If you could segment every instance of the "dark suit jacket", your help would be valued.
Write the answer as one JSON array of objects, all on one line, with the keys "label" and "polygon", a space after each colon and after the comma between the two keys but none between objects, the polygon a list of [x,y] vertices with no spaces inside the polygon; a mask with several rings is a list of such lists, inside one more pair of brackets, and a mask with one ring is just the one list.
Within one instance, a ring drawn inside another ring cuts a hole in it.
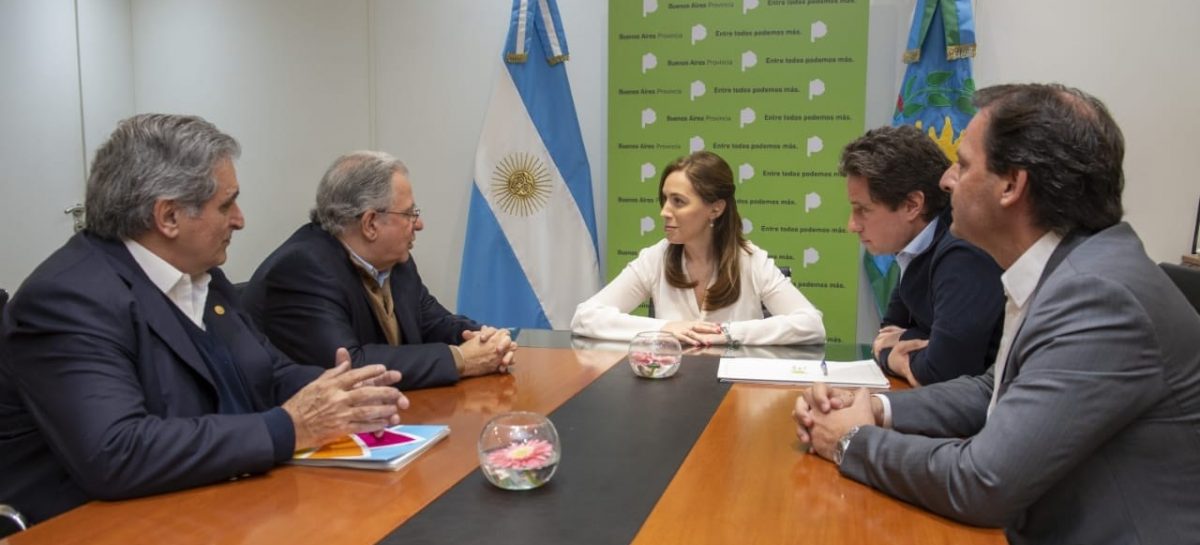
[{"label": "dark suit jacket", "polygon": [[448,344],[461,344],[463,330],[480,330],[479,323],[448,312],[425,288],[413,259],[393,267],[390,283],[402,341],[402,346],[388,346],[386,338],[373,313],[359,273],[341,242],[313,222],[301,227],[259,266],[242,296],[245,307],[275,346],[296,361],[331,368],[337,347],[347,347],[355,366],[378,363],[402,372],[401,389],[423,388],[455,383],[459,378]]},{"label": "dark suit jacket", "polygon": [[[929,248],[912,260],[893,294],[882,325],[895,325],[907,329],[900,340],[929,339],[926,349],[910,353],[910,368],[916,379],[923,385],[984,373],[995,357],[1002,331],[1005,297],[1000,277],[1003,272],[991,257],[973,245],[956,237],[948,231],[953,218],[948,207],[941,215]],[[891,348],[880,352],[880,363],[885,367]]]},{"label": "dark suit jacket", "polygon": [[1200,318],[1162,271],[1148,257],[1133,230],[1124,222],[1091,236],[1065,239],[1052,256],[1027,307],[1023,324],[1014,335],[997,404],[988,418],[994,371],[909,391],[885,394],[892,404],[894,431],[867,425],[851,440],[840,469],[845,475],[943,515],[972,524],[1004,527],[1011,543],[1085,544],[1200,544],[1200,412]]},{"label": "dark suit jacket", "polygon": [[[319,369],[293,364],[272,348],[239,309],[231,285],[220,270],[213,268],[205,314],[211,332],[225,338],[257,414],[217,415],[217,393],[208,368],[164,294],[153,285],[122,244],[78,233],[40,265],[17,291],[4,316],[4,351],[0,358],[0,501],[11,503],[36,522],[92,499],[119,499],[166,492],[266,471],[294,449],[293,427],[279,405],[319,374]],[[282,441],[269,430],[279,431],[280,416],[288,424]],[[226,310],[220,315],[213,310],[218,304]]]}]

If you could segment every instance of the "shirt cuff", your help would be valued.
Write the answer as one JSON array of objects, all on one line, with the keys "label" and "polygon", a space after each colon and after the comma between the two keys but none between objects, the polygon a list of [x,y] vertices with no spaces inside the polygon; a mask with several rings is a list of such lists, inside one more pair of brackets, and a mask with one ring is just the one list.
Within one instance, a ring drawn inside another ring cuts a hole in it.
[{"label": "shirt cuff", "polygon": [[461,377],[465,368],[465,358],[462,353],[460,347],[456,345],[450,344],[448,345],[453,358],[456,371],[459,377]]},{"label": "shirt cuff", "polygon": [[892,429],[892,410],[890,405],[890,401],[886,396],[879,394],[872,394],[872,396],[876,398],[881,402],[882,410],[882,418],[881,427],[888,429]]},{"label": "shirt cuff", "polygon": [[262,414],[270,435],[273,446],[275,463],[280,463],[289,460],[294,456],[295,446],[295,425],[290,416],[282,407],[277,407],[260,414]]}]

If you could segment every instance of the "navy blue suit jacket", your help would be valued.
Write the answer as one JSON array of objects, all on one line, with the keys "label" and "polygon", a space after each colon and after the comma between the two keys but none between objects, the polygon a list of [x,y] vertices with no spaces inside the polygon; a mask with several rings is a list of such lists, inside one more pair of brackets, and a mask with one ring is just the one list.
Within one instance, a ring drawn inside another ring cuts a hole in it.
[{"label": "navy blue suit jacket", "polygon": [[[217,415],[217,391],[208,368],[165,295],[153,285],[122,244],[79,233],[42,263],[17,291],[4,316],[4,351],[0,358],[0,501],[9,502],[37,522],[92,499],[119,499],[166,492],[263,472],[290,456],[295,441],[289,417],[278,406],[320,373],[319,369],[294,364],[274,350],[240,310],[232,286],[219,269],[213,269],[205,313],[209,331],[224,339],[250,396],[255,414]],[[287,424],[285,436],[278,437],[280,418]]]},{"label": "navy blue suit jacket", "polygon": [[[924,349],[910,354],[910,369],[917,381],[924,385],[945,381],[961,376],[982,375],[994,360],[1002,331],[1005,297],[1000,279],[1002,271],[991,257],[976,247],[950,233],[951,213],[948,207],[940,216],[930,247],[910,263],[891,299],[883,320],[883,325],[895,325],[907,329],[900,340],[928,339],[930,344]],[[880,353],[880,363],[885,367],[891,348]]]},{"label": "navy blue suit jacket", "polygon": [[242,296],[245,307],[274,345],[296,361],[332,367],[336,348],[346,347],[350,352],[354,366],[379,363],[402,373],[401,389],[426,388],[454,383],[459,379],[449,344],[461,344],[463,330],[479,330],[481,325],[467,318],[450,313],[428,291],[422,282],[413,259],[395,266],[391,272],[390,283],[396,315],[402,339],[400,346],[391,346],[375,317],[359,272],[341,242],[313,222],[301,227],[259,266]]}]

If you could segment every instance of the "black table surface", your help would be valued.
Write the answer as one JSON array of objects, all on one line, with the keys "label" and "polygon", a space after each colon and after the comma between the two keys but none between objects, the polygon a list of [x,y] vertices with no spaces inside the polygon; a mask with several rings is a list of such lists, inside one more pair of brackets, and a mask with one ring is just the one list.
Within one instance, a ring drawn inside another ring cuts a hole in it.
[{"label": "black table surface", "polygon": [[[713,348],[705,355],[686,355],[676,376],[657,380],[636,377],[624,359],[548,416],[559,433],[563,456],[553,479],[541,488],[525,491],[504,491],[492,485],[476,470],[379,542],[386,545],[417,543],[488,543],[493,545],[544,543],[611,544],[631,541],[713,415],[730,386],[715,379],[719,357],[744,357],[860,359],[869,355],[869,345],[815,345],[803,346]],[[529,347],[626,350],[628,343],[574,337],[567,331],[526,329],[515,332],[518,344]]]}]

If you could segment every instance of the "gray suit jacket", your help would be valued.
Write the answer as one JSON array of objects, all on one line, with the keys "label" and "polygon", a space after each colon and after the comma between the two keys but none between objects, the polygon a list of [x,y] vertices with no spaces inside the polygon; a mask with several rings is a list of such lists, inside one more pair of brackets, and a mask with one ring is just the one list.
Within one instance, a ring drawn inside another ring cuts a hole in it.
[{"label": "gray suit jacket", "polygon": [[1123,223],[1088,237],[1067,237],[1051,257],[1012,344],[997,406],[989,419],[986,414],[994,380],[991,373],[888,395],[893,411],[893,430],[865,426],[850,444],[840,469],[845,475],[937,513],[969,524],[1004,527],[1011,543],[1164,544],[1200,543],[1200,319],[1169,280],[1149,259],[1133,230]]}]

